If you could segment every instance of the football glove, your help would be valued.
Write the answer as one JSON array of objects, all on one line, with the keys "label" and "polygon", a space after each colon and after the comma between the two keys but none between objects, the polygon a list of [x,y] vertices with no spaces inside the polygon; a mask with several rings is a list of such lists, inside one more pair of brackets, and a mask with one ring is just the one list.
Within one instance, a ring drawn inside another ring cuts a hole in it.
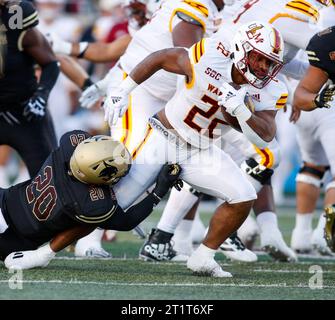
[{"label": "football glove", "polygon": [[111,127],[116,125],[118,118],[123,116],[126,111],[128,107],[129,97],[129,93],[124,90],[125,89],[119,88],[115,88],[111,90],[111,91],[107,96],[107,97],[104,102],[103,106],[105,111],[105,121],[108,122]]},{"label": "football glove", "polygon": [[72,49],[72,43],[62,40],[58,35],[52,32],[50,32],[45,35],[45,36],[53,50],[56,53],[68,55],[71,55]]},{"label": "football glove", "polygon": [[183,185],[182,181],[179,178],[180,174],[182,170],[180,166],[177,164],[165,164],[158,175],[156,182],[156,185],[153,191],[153,193],[161,199],[162,198],[166,195],[170,188],[174,186],[178,191],[180,191]]},{"label": "football glove", "polygon": [[23,116],[29,121],[42,119],[45,115],[46,114],[47,102],[47,96],[43,91],[43,90],[38,89],[25,106],[23,112]]},{"label": "football glove", "polygon": [[11,269],[21,269],[21,270],[34,268],[37,267],[46,267],[55,256],[57,254],[51,249],[49,244],[46,245],[35,250],[14,252],[8,255],[4,261],[6,268]]},{"label": "football glove", "polygon": [[240,90],[236,90],[233,86],[228,83],[223,83],[219,90],[223,93],[219,98],[219,105],[225,108],[226,112],[235,117],[245,120],[251,117],[251,113],[247,107],[244,102],[245,97],[246,93],[246,88],[241,88]]},{"label": "football glove", "polygon": [[319,108],[326,108],[335,107],[335,85],[333,84],[327,84],[320,92],[315,98],[314,101],[315,105]]},{"label": "football glove", "polygon": [[86,108],[90,108],[101,98],[105,96],[105,91],[99,84],[99,82],[96,83],[88,87],[82,94],[79,100],[80,103],[82,107]]},{"label": "football glove", "polygon": [[329,248],[334,252],[335,252],[335,205],[324,208],[326,209],[325,210],[326,223],[324,233],[324,235]]}]

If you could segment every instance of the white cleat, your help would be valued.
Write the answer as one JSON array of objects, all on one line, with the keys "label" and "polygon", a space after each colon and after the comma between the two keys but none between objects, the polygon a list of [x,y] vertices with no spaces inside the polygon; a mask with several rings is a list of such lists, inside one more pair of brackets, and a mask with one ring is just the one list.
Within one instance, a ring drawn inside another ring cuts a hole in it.
[{"label": "white cleat", "polygon": [[194,254],[188,259],[187,264],[187,268],[194,272],[196,275],[203,276],[208,276],[220,278],[228,277],[232,277],[232,274],[228,272],[222,270],[220,266],[213,258],[211,259],[207,257],[206,258],[202,257],[198,257],[200,256],[196,254]]},{"label": "white cleat", "polygon": [[233,235],[225,240],[223,244],[220,246],[218,251],[222,253],[228,258],[235,261],[246,262],[254,262],[258,259],[256,254],[250,250],[246,248],[237,235]]},{"label": "white cleat", "polygon": [[274,230],[270,230],[266,232],[262,232],[260,235],[261,245],[262,249],[268,253],[274,260],[285,262],[295,262],[299,260],[293,250],[287,246],[284,240],[280,231],[275,229]]},{"label": "white cleat", "polygon": [[312,250],[312,245],[311,241],[312,235],[312,229],[307,230],[303,230],[295,228],[294,228],[292,233],[291,240],[291,247],[295,252],[300,253],[310,253]]},{"label": "white cleat", "polygon": [[76,246],[75,249],[75,256],[77,257],[96,258],[110,258],[112,257],[110,253],[105,250],[100,246],[94,247],[85,248]]},{"label": "white cleat", "polygon": [[237,233],[238,236],[247,249],[253,250],[252,249],[259,234],[260,233],[259,228],[255,220],[250,214],[238,230]]},{"label": "white cleat", "polygon": [[312,244],[312,248],[316,251],[321,255],[326,256],[334,256],[334,255],[328,246],[323,234],[323,230],[315,229],[312,234],[311,242]]}]

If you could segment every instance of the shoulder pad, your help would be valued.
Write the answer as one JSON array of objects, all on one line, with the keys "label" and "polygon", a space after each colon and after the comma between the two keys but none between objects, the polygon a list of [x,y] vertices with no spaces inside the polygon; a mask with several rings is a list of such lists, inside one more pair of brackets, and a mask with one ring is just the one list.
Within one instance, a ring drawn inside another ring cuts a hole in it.
[{"label": "shoulder pad", "polygon": [[91,135],[84,131],[78,130],[74,130],[63,134],[63,135],[60,140],[60,145],[61,145],[65,143],[69,143],[74,147],[75,147],[80,143],[91,136]]},{"label": "shoulder pad", "polygon": [[76,215],[75,218],[81,222],[88,224],[100,224],[106,221],[111,218],[116,211],[116,210],[118,206],[116,202],[113,202],[112,206],[108,212],[102,212],[104,213],[94,211],[91,213]]},{"label": "shoulder pad", "polygon": [[34,6],[33,6],[31,2],[27,1],[22,1],[17,5],[22,9],[23,19],[23,26],[22,24],[23,30],[26,30],[34,27],[38,25],[39,22],[38,17],[38,13]]},{"label": "shoulder pad", "polygon": [[184,12],[177,12],[177,14],[178,18],[179,18],[184,21],[188,23],[196,25],[202,27],[202,24],[197,20],[192,17],[186,13]]}]

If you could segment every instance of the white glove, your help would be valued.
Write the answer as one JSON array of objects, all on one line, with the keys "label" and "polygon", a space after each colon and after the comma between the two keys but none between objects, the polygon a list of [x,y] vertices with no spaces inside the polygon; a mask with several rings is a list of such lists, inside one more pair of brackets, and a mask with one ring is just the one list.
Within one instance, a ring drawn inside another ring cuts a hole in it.
[{"label": "white glove", "polygon": [[79,100],[80,103],[82,107],[87,108],[91,108],[100,98],[105,96],[106,92],[99,84],[99,82],[97,82],[86,89],[82,94]]},{"label": "white glove", "polygon": [[111,127],[116,125],[118,118],[123,116],[126,111],[128,107],[129,99],[130,92],[138,85],[129,75],[125,80],[123,80],[119,87],[110,89],[104,102],[105,117],[105,121],[107,121]]},{"label": "white glove", "polygon": [[246,88],[244,87],[239,90],[237,90],[228,83],[223,83],[219,90],[223,93],[219,98],[219,105],[225,108],[228,113],[233,116],[241,120],[245,121],[250,118],[252,114],[245,104],[244,100],[246,93]]},{"label": "white glove", "polygon": [[71,55],[72,49],[72,43],[62,40],[57,34],[50,32],[51,33],[47,33],[45,36],[50,44],[54,52],[57,53],[68,55]]},{"label": "white glove", "polygon": [[46,267],[53,258],[55,257],[56,253],[51,249],[49,244],[46,245],[35,250],[27,251],[22,251],[14,252],[8,255],[4,261],[6,268],[11,269],[29,269],[37,267]]},{"label": "white glove", "polygon": [[121,88],[116,88],[111,90],[106,99],[104,102],[105,117],[104,120],[108,122],[111,127],[116,125],[118,118],[123,116],[126,111],[128,107],[129,98],[129,94],[126,92]]}]

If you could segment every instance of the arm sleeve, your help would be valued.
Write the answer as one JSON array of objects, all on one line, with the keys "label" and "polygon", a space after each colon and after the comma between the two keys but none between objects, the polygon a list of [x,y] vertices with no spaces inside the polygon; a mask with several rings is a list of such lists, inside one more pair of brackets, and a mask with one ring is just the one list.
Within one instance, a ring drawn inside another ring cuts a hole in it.
[{"label": "arm sleeve", "polygon": [[37,11],[31,2],[27,1],[22,1],[20,4],[20,6],[23,12],[23,26],[22,24],[23,30],[27,30],[33,28],[38,25],[39,22],[38,13]]},{"label": "arm sleeve", "polygon": [[306,51],[308,55],[309,64],[324,71],[328,73],[331,68],[334,64],[334,61],[331,60],[329,46],[332,46],[335,40],[335,26],[324,30],[314,35],[310,41],[307,47]]},{"label": "arm sleeve", "polygon": [[150,193],[146,198],[137,204],[131,207],[126,211],[124,211],[119,207],[114,215],[105,223],[100,227],[107,229],[117,230],[122,231],[128,231],[134,228],[150,215],[153,209],[157,202],[157,198],[156,198]]}]

